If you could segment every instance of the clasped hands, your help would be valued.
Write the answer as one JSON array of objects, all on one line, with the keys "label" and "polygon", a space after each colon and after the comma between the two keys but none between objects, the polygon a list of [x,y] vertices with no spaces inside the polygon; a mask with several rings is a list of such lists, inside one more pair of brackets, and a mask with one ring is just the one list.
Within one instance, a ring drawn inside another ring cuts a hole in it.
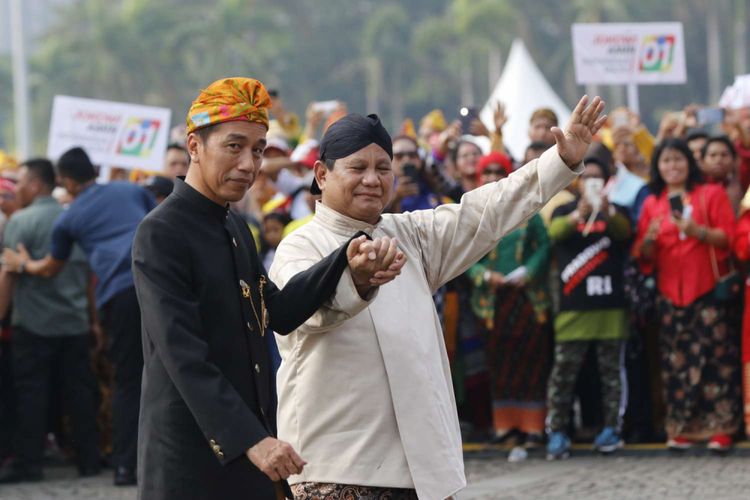
[{"label": "clasped hands", "polygon": [[400,273],[407,260],[405,254],[398,249],[398,242],[396,238],[382,237],[369,240],[363,235],[351,241],[347,250],[347,254],[351,275],[358,293],[364,299],[371,289],[385,284],[396,278]]}]

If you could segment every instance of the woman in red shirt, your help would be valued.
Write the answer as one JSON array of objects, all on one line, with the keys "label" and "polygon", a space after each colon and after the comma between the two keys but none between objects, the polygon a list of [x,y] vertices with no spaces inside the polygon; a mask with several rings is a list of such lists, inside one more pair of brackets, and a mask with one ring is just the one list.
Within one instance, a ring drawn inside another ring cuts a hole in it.
[{"label": "woman in red shirt", "polygon": [[[746,434],[750,436],[750,277],[745,284],[744,305],[744,313],[742,325],[742,376],[744,392],[744,413]],[[750,208],[743,206],[744,211],[741,215],[738,223],[733,247],[736,257],[744,262],[750,261]],[[746,200],[750,199],[750,189],[743,200],[744,205]]]},{"label": "woman in red shirt", "polygon": [[720,451],[729,449],[740,422],[739,354],[737,338],[738,333],[727,303],[716,300],[713,293],[718,277],[727,274],[729,267],[730,246],[734,233],[734,215],[727,193],[719,186],[702,184],[700,172],[691,152],[682,140],[670,139],[659,145],[652,158],[651,195],[645,200],[638,226],[637,237],[633,250],[645,273],[655,272],[658,292],[657,309],[660,322],[660,345],[667,412],[665,423],[669,448],[688,449],[693,442],[709,439],[709,449]]}]

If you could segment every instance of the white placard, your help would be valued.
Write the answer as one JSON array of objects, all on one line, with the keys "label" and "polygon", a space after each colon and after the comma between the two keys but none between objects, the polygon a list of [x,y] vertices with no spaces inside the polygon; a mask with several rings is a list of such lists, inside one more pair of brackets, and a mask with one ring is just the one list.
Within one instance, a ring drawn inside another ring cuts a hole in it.
[{"label": "white placard", "polygon": [[165,108],[89,99],[59,95],[54,97],[47,156],[54,161],[63,153],[72,147],[79,146],[85,150],[94,164],[126,168],[138,168],[159,171],[163,169],[169,130],[171,111]]},{"label": "white placard", "polygon": [[578,84],[677,84],[686,82],[686,70],[683,29],[682,23],[673,22],[669,23],[620,23],[574,24],[572,28],[572,35],[576,80]]}]

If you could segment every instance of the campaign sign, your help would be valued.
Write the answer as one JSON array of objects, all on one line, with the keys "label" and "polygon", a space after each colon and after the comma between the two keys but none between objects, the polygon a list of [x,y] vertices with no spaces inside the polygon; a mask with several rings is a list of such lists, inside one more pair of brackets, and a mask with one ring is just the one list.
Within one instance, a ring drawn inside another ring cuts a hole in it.
[{"label": "campaign sign", "polygon": [[73,97],[59,95],[54,98],[48,148],[48,156],[55,161],[63,153],[72,147],[79,146],[85,150],[95,164],[115,167],[132,168],[160,171],[163,167],[169,131],[171,110],[164,108]]},{"label": "campaign sign", "polygon": [[576,79],[578,84],[677,84],[686,82],[686,70],[683,29],[682,23],[618,23],[574,24],[572,28],[572,34]]}]

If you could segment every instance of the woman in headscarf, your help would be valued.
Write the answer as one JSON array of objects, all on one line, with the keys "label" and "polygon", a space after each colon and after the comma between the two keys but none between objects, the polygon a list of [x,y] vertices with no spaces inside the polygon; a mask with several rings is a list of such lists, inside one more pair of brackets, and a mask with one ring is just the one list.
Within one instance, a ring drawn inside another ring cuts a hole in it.
[{"label": "woman in headscarf", "polygon": [[[550,247],[544,222],[537,213],[531,219],[503,238],[497,247],[467,271],[474,286],[471,297],[471,304],[484,338],[491,381],[492,418],[496,442],[504,439],[515,429],[524,433],[527,447],[538,445],[543,441],[545,411],[545,393],[550,357],[548,328],[549,302],[545,287],[550,255]],[[503,179],[512,173],[512,163],[508,156],[498,151],[480,158],[477,167],[477,182],[479,186]],[[523,457],[523,452],[512,451],[511,459]]]}]

